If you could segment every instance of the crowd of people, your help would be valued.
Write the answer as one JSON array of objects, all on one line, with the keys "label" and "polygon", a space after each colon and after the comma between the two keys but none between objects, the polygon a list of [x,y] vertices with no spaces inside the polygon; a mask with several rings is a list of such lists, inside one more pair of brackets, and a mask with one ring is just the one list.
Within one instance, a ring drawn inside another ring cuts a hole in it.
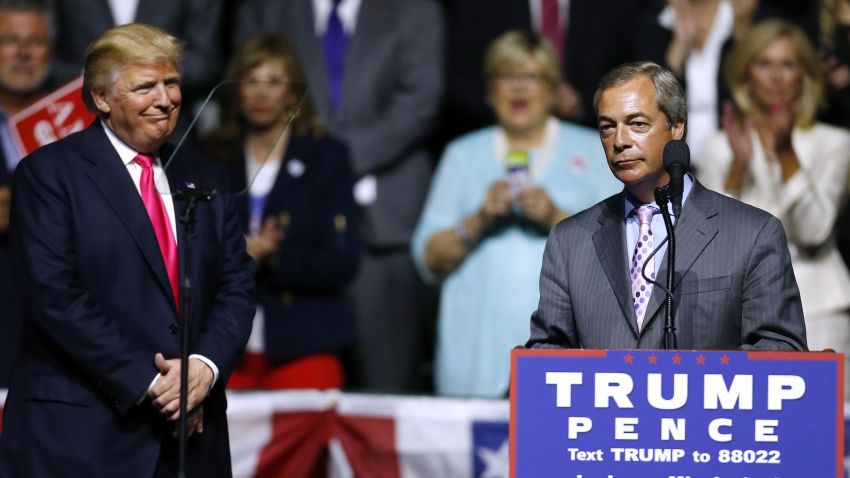
[{"label": "crowd of people", "polygon": [[850,206],[850,18],[850,0],[807,2],[756,0],[296,0],[112,1],[0,0],[0,326],[0,389],[9,384],[19,343],[23,307],[12,274],[7,240],[11,178],[22,156],[13,146],[6,120],[53,89],[81,75],[89,44],[112,26],[137,22],[157,26],[185,43],[179,67],[184,107],[176,132],[185,131],[211,87],[225,81],[186,144],[222,165],[237,209],[248,252],[256,264],[257,309],[248,346],[227,384],[234,389],[327,388],[501,398],[508,392],[511,348],[529,340],[529,320],[539,301],[538,284],[547,236],[554,225],[624,189],[608,169],[593,97],[605,72],[627,61],[651,60],[671,70],[686,89],[687,129],[681,133],[691,148],[694,179],[706,187],[770,212],[782,221],[801,298],[809,348],[850,352]]}]

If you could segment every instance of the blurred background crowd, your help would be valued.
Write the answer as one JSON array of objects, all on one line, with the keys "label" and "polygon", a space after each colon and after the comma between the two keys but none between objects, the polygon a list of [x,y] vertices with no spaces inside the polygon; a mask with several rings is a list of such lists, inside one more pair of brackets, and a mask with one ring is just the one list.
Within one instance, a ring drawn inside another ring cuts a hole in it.
[{"label": "blurred background crowd", "polygon": [[258,310],[244,359],[228,384],[235,389],[342,388],[365,392],[422,393],[467,397],[504,397],[509,387],[509,350],[528,339],[530,315],[538,301],[537,283],[546,236],[553,224],[621,190],[606,163],[596,130],[593,97],[599,78],[624,61],[651,60],[670,68],[686,87],[689,106],[688,138],[695,177],[709,187],[771,212],[783,221],[803,302],[810,348],[850,353],[850,208],[847,203],[850,159],[850,53],[850,0],[286,0],[0,0],[0,389],[9,385],[21,316],[5,242],[12,175],[20,159],[5,120],[80,74],[87,45],[110,26],[139,21],[161,27],[187,43],[182,73],[184,132],[214,85],[227,79],[189,134],[189,147],[201,148],[228,170],[234,191],[243,191],[240,208],[249,252],[258,263]]}]

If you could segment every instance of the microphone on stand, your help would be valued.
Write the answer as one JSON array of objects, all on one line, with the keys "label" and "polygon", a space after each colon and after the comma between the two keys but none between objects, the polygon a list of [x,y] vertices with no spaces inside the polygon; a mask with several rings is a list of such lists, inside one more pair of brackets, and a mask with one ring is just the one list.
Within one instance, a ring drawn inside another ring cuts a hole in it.
[{"label": "microphone on stand", "polygon": [[690,162],[690,153],[688,145],[683,140],[671,140],[665,146],[663,152],[663,164],[670,177],[669,183],[664,188],[656,188],[655,193],[656,201],[661,211],[667,233],[667,275],[664,290],[666,294],[665,307],[665,320],[663,340],[663,348],[669,350],[674,350],[678,348],[674,306],[674,298],[672,294],[675,269],[676,247],[676,241],[675,232],[667,205],[668,199],[672,204],[672,215],[678,222],[681,213],[684,184],[684,176],[687,172]]},{"label": "microphone on stand", "polygon": [[177,219],[185,225],[186,239],[181,251],[184,258],[185,267],[180,296],[181,297],[180,312],[181,317],[180,358],[181,364],[179,410],[178,437],[178,478],[186,478],[186,464],[188,433],[188,401],[188,380],[189,330],[192,319],[192,298],[193,287],[191,281],[191,244],[196,236],[194,229],[196,218],[196,210],[199,203],[212,201],[217,194],[216,190],[197,189],[193,183],[184,188],[177,191],[173,194],[175,200],[186,202],[186,207],[183,214]]},{"label": "microphone on stand", "polygon": [[666,192],[672,203],[673,216],[678,218],[680,214],[682,206],[682,198],[684,186],[683,179],[689,168],[690,162],[690,153],[689,148],[686,142],[682,140],[671,140],[665,146],[663,152],[663,164],[670,177]]}]

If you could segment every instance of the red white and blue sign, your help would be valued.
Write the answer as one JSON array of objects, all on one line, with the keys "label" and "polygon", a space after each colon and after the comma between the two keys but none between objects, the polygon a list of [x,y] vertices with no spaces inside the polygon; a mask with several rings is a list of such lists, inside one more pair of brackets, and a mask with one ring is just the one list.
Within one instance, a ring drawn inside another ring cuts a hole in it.
[{"label": "red white and blue sign", "polygon": [[553,476],[564,478],[758,478],[843,477],[844,442],[843,375],[843,355],[834,353],[711,351],[586,350],[515,350],[512,355],[511,421],[511,476],[517,478]]}]

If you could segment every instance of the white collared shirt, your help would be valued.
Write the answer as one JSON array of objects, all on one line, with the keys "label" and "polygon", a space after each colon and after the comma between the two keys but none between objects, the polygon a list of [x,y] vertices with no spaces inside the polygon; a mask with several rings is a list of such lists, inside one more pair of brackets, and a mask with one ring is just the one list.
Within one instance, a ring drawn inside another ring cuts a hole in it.
[{"label": "white collared shirt", "polygon": [[[353,35],[356,30],[357,19],[361,4],[361,0],[341,0],[338,7],[338,14],[344,30],[347,36]],[[313,7],[315,31],[318,36],[323,36],[327,26],[328,19],[331,13],[333,6],[332,0],[312,0]]]},{"label": "white collared shirt", "polygon": [[135,21],[136,13],[140,0],[109,0],[108,3],[116,26],[131,23]]},{"label": "white collared shirt", "polygon": [[[140,185],[140,181],[143,168],[133,160],[139,153],[125,143],[103,122],[101,122],[103,127],[110,142],[124,164],[138,192],[141,196]],[[165,205],[171,230],[175,240],[175,244],[177,244],[177,239],[174,206],[167,178],[158,155],[154,153],[153,170],[155,187],[162,197]]]}]

